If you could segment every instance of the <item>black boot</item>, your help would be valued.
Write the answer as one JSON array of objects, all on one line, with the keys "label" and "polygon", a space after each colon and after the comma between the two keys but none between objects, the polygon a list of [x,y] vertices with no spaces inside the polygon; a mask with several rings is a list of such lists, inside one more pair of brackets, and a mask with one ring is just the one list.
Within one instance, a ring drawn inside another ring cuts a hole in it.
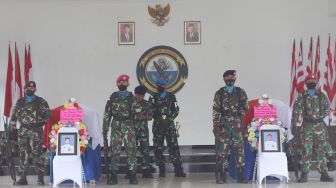
[{"label": "black boot", "polygon": [[141,177],[146,178],[153,178],[153,175],[151,171],[151,168],[147,168],[149,169],[144,169],[143,172],[143,176]]},{"label": "black boot", "polygon": [[[309,173],[303,172],[302,171],[300,179],[298,181],[299,183],[303,183],[307,182],[307,178],[308,174]],[[322,179],[322,176],[321,177]]]},{"label": "black boot", "polygon": [[325,182],[334,182],[334,179],[333,178],[329,176],[327,172],[323,172],[322,174],[321,172],[321,176],[320,181]]},{"label": "black boot", "polygon": [[176,167],[175,166],[174,172],[175,170],[175,177],[186,177],[186,174],[184,172],[182,167],[180,166]]},{"label": "black boot", "polygon": [[107,184],[110,185],[114,185],[118,184],[118,180],[117,175],[116,173],[112,171],[110,174],[110,176],[108,180],[107,179]]},{"label": "black boot", "polygon": [[216,182],[217,184],[221,184],[226,183],[226,171],[222,169],[224,168],[221,167],[220,168],[216,168],[215,177],[216,175]]},{"label": "black boot", "polygon": [[238,167],[238,183],[247,183],[247,180],[245,180],[244,173],[244,167],[240,167],[239,169]]},{"label": "black boot", "polygon": [[17,182],[16,185],[28,185],[27,178],[26,179],[26,174],[22,172],[21,174],[20,172],[20,178]]},{"label": "black boot", "polygon": [[166,173],[166,170],[165,165],[160,165],[159,168],[159,177],[165,177]]},{"label": "black boot", "polygon": [[38,185],[42,185],[41,186],[45,185],[44,181],[44,177],[42,172],[39,172],[38,175],[38,180],[37,181]]},{"label": "black boot", "polygon": [[134,185],[138,184],[137,177],[136,176],[136,172],[134,171],[130,171],[129,174],[129,184],[133,184]]}]

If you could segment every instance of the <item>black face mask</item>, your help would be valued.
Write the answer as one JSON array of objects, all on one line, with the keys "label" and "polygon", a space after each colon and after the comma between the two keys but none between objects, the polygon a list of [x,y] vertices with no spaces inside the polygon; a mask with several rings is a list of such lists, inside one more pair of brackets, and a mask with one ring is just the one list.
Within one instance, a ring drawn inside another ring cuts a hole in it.
[{"label": "black face mask", "polygon": [[118,88],[120,91],[125,91],[127,88],[127,86],[125,85],[119,85]]},{"label": "black face mask", "polygon": [[227,79],[229,80],[225,80],[225,84],[228,86],[233,86],[235,82],[235,79]]},{"label": "black face mask", "polygon": [[307,83],[306,85],[308,89],[315,89],[316,87],[316,83]]},{"label": "black face mask", "polygon": [[163,93],[165,90],[165,88],[161,86],[160,85],[157,89],[159,93]]},{"label": "black face mask", "polygon": [[33,96],[35,92],[31,90],[26,90],[26,95],[29,96]]}]

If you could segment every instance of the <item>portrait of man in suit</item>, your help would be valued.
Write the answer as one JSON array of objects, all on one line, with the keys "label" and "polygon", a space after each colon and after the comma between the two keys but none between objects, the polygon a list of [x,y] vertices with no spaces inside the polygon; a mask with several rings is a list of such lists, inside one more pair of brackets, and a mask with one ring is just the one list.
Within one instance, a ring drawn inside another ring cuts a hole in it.
[{"label": "portrait of man in suit", "polygon": [[187,22],[189,21],[185,22],[185,44],[200,44],[200,22]]},{"label": "portrait of man in suit", "polygon": [[119,23],[119,44],[134,44],[134,23],[130,22],[125,22],[127,23]]}]

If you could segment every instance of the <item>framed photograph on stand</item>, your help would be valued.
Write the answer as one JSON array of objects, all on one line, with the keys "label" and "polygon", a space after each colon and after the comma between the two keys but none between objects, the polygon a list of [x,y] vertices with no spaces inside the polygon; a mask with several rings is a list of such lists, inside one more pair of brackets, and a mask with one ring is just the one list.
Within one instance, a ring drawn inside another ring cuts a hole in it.
[{"label": "framed photograph on stand", "polygon": [[281,145],[280,144],[280,131],[278,130],[261,130],[261,146],[262,152],[280,152]]},{"label": "framed photograph on stand", "polygon": [[77,133],[59,133],[58,136],[58,155],[77,155],[77,139]]},{"label": "framed photograph on stand", "polygon": [[118,22],[118,44],[121,45],[135,45],[135,22]]}]

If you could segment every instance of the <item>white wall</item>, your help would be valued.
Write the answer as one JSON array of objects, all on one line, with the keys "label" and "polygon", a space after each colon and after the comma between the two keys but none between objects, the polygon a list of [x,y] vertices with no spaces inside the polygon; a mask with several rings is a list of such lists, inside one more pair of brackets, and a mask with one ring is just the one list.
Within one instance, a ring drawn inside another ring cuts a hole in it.
[{"label": "white wall", "polygon": [[[0,5],[0,74],[1,92],[5,81],[5,71],[7,64],[7,56],[8,40],[17,41],[23,57],[23,47],[25,42],[31,43],[34,77],[38,85],[38,94],[48,100],[52,108],[61,104],[71,97],[75,97],[80,101],[98,110],[102,114],[106,100],[112,91],[116,90],[115,79],[120,73],[128,73],[131,77],[131,91],[137,85],[136,72],[136,65],[141,55],[148,49],[157,45],[167,45],[175,48],[183,54],[187,61],[189,68],[189,77],[185,86],[177,95],[181,111],[178,120],[182,123],[180,144],[184,145],[207,144],[213,144],[212,125],[212,102],[215,91],[224,85],[221,77],[225,69],[236,69],[238,78],[237,84],[245,89],[250,99],[254,99],[264,93],[287,102],[289,98],[289,89],[291,50],[293,39],[302,37],[308,49],[308,41],[310,36],[321,35],[321,53],[324,58],[327,35],[332,22],[328,20],[328,0],[281,0],[276,1],[262,0],[249,1],[237,0],[210,0],[206,1],[196,0],[149,1],[143,0],[98,0],[94,1],[84,0],[32,0],[28,1],[16,0],[1,0]],[[117,21],[136,21],[136,46],[117,46]],[[195,45],[185,46],[183,42],[183,24],[185,20],[202,21],[202,45]],[[147,5],[154,5],[159,2],[165,5],[168,1],[171,6],[170,20],[164,27],[159,27],[151,23],[147,10]]]}]

